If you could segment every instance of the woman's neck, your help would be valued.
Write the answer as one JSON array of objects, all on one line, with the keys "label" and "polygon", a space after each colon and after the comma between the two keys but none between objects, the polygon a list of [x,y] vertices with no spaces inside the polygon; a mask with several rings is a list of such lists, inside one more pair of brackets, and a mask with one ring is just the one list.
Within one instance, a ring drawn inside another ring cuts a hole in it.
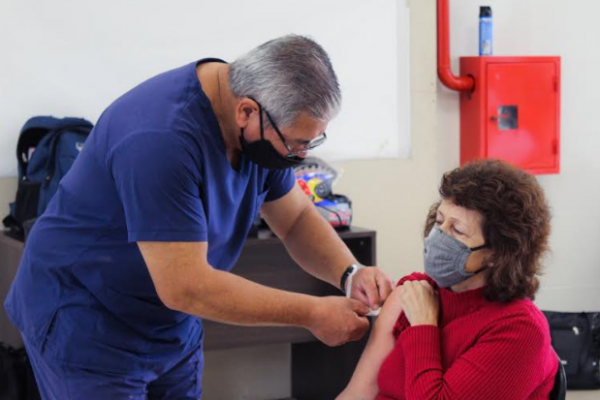
[{"label": "woman's neck", "polygon": [[484,270],[478,273],[464,281],[455,285],[450,288],[453,292],[465,292],[465,291],[477,289],[482,287],[486,285],[488,273],[489,272]]}]

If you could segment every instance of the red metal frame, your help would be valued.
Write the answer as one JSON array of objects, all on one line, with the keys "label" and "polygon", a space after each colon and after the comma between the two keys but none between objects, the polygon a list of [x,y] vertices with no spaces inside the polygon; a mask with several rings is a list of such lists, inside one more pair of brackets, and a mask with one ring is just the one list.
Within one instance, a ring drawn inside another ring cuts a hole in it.
[{"label": "red metal frame", "polygon": [[473,91],[475,84],[473,77],[467,76],[460,76],[458,77],[454,75],[451,68],[450,57],[449,30],[449,4],[448,0],[437,0],[437,20],[438,30],[437,34],[438,42],[438,51],[437,55],[438,61],[438,75],[441,82],[449,88],[458,91]]}]

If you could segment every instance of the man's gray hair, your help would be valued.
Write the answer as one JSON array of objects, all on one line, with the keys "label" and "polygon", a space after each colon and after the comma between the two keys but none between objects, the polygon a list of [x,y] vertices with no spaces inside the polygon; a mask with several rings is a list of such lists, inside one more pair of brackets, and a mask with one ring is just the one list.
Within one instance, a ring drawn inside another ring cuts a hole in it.
[{"label": "man's gray hair", "polygon": [[338,113],[341,103],[341,93],[336,75],[327,54],[321,46],[309,38],[297,35],[289,35],[266,42],[235,60],[230,66],[229,81],[232,93],[237,97],[252,97],[268,111],[278,126],[284,127],[291,126],[296,120],[300,113],[305,112],[312,118],[322,121],[329,121]]}]

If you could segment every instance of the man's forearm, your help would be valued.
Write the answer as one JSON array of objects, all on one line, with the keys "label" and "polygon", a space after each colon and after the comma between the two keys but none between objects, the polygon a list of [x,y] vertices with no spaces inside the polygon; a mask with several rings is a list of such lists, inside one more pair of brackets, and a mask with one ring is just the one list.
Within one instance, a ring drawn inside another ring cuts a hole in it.
[{"label": "man's forearm", "polygon": [[233,274],[217,270],[214,270],[203,276],[202,282],[190,282],[173,305],[167,305],[174,309],[203,318],[220,322],[239,325],[261,325],[266,326],[289,325],[307,327],[310,323],[318,299],[311,296],[278,290],[260,285]]},{"label": "man's forearm", "polygon": [[339,288],[341,275],[348,266],[357,261],[348,248],[328,222],[322,217],[314,207],[307,207],[297,220],[286,236],[282,239],[292,258],[305,270],[312,275]]}]

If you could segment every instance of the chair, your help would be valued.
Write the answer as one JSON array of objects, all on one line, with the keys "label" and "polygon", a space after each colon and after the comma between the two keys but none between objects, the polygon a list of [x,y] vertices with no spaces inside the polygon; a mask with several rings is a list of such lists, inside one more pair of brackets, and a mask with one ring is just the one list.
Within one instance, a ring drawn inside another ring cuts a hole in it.
[{"label": "chair", "polygon": [[555,376],[554,385],[549,397],[549,400],[566,400],[566,392],[567,386],[566,375],[564,367],[562,363],[559,358],[558,362],[559,366],[557,372]]}]

